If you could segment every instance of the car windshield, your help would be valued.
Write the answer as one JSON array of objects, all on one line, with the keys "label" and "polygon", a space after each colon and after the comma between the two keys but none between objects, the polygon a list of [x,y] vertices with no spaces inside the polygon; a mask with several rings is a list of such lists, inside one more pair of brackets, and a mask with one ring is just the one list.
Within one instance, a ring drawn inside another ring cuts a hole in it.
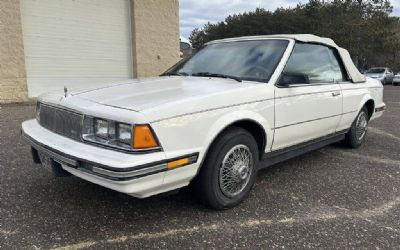
[{"label": "car windshield", "polygon": [[385,69],[383,68],[372,68],[368,70],[367,73],[384,73],[385,71]]},{"label": "car windshield", "polygon": [[279,62],[288,45],[288,40],[269,39],[265,40],[228,42],[224,42],[208,45],[199,51],[187,61],[183,61],[177,64],[162,75],[204,76],[215,77],[231,78],[239,81],[243,80],[263,82],[268,82]]}]

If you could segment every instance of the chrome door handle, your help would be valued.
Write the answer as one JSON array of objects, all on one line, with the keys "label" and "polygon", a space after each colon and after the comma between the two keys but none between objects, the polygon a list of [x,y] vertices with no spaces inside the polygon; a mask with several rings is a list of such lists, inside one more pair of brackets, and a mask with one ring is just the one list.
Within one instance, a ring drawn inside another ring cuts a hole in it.
[{"label": "chrome door handle", "polygon": [[332,92],[332,95],[333,97],[341,95],[340,94],[340,92],[338,91],[336,92]]}]

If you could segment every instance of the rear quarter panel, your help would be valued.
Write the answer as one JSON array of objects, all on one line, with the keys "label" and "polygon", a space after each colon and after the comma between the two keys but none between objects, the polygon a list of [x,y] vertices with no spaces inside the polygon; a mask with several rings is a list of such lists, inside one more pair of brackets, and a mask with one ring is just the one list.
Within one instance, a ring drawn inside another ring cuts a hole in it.
[{"label": "rear quarter panel", "polygon": [[343,100],[343,115],[338,127],[338,131],[344,130],[349,128],[355,119],[357,115],[366,103],[367,101],[372,99],[374,102],[374,106],[376,107],[383,104],[383,88],[382,84],[378,81],[374,79],[367,77],[366,83],[341,83],[340,85],[342,90]]}]

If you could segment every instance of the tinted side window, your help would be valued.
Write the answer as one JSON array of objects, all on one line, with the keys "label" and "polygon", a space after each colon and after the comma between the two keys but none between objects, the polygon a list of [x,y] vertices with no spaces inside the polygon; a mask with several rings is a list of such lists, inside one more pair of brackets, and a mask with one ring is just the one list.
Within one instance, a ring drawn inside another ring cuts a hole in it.
[{"label": "tinted side window", "polygon": [[304,75],[309,78],[309,83],[317,83],[321,84],[328,83],[326,84],[332,83],[336,81],[345,81],[346,78],[337,59],[334,49],[330,48],[326,46],[314,44],[296,43],[292,53],[285,67],[284,72],[285,74],[294,75]]}]

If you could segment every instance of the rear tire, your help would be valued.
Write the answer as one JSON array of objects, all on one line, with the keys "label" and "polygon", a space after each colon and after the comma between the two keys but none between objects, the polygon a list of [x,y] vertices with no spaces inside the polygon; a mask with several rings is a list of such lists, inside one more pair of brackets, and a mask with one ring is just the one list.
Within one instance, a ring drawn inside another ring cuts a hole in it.
[{"label": "rear tire", "polygon": [[357,148],[361,146],[365,139],[367,133],[369,120],[368,109],[364,106],[361,110],[357,116],[345,138],[344,142],[346,146],[353,148]]},{"label": "rear tire", "polygon": [[243,201],[248,195],[254,183],[257,172],[259,154],[257,144],[252,135],[244,129],[233,127],[224,132],[211,146],[198,175],[194,181],[194,188],[199,199],[204,203],[212,208],[220,210],[232,207]]}]

